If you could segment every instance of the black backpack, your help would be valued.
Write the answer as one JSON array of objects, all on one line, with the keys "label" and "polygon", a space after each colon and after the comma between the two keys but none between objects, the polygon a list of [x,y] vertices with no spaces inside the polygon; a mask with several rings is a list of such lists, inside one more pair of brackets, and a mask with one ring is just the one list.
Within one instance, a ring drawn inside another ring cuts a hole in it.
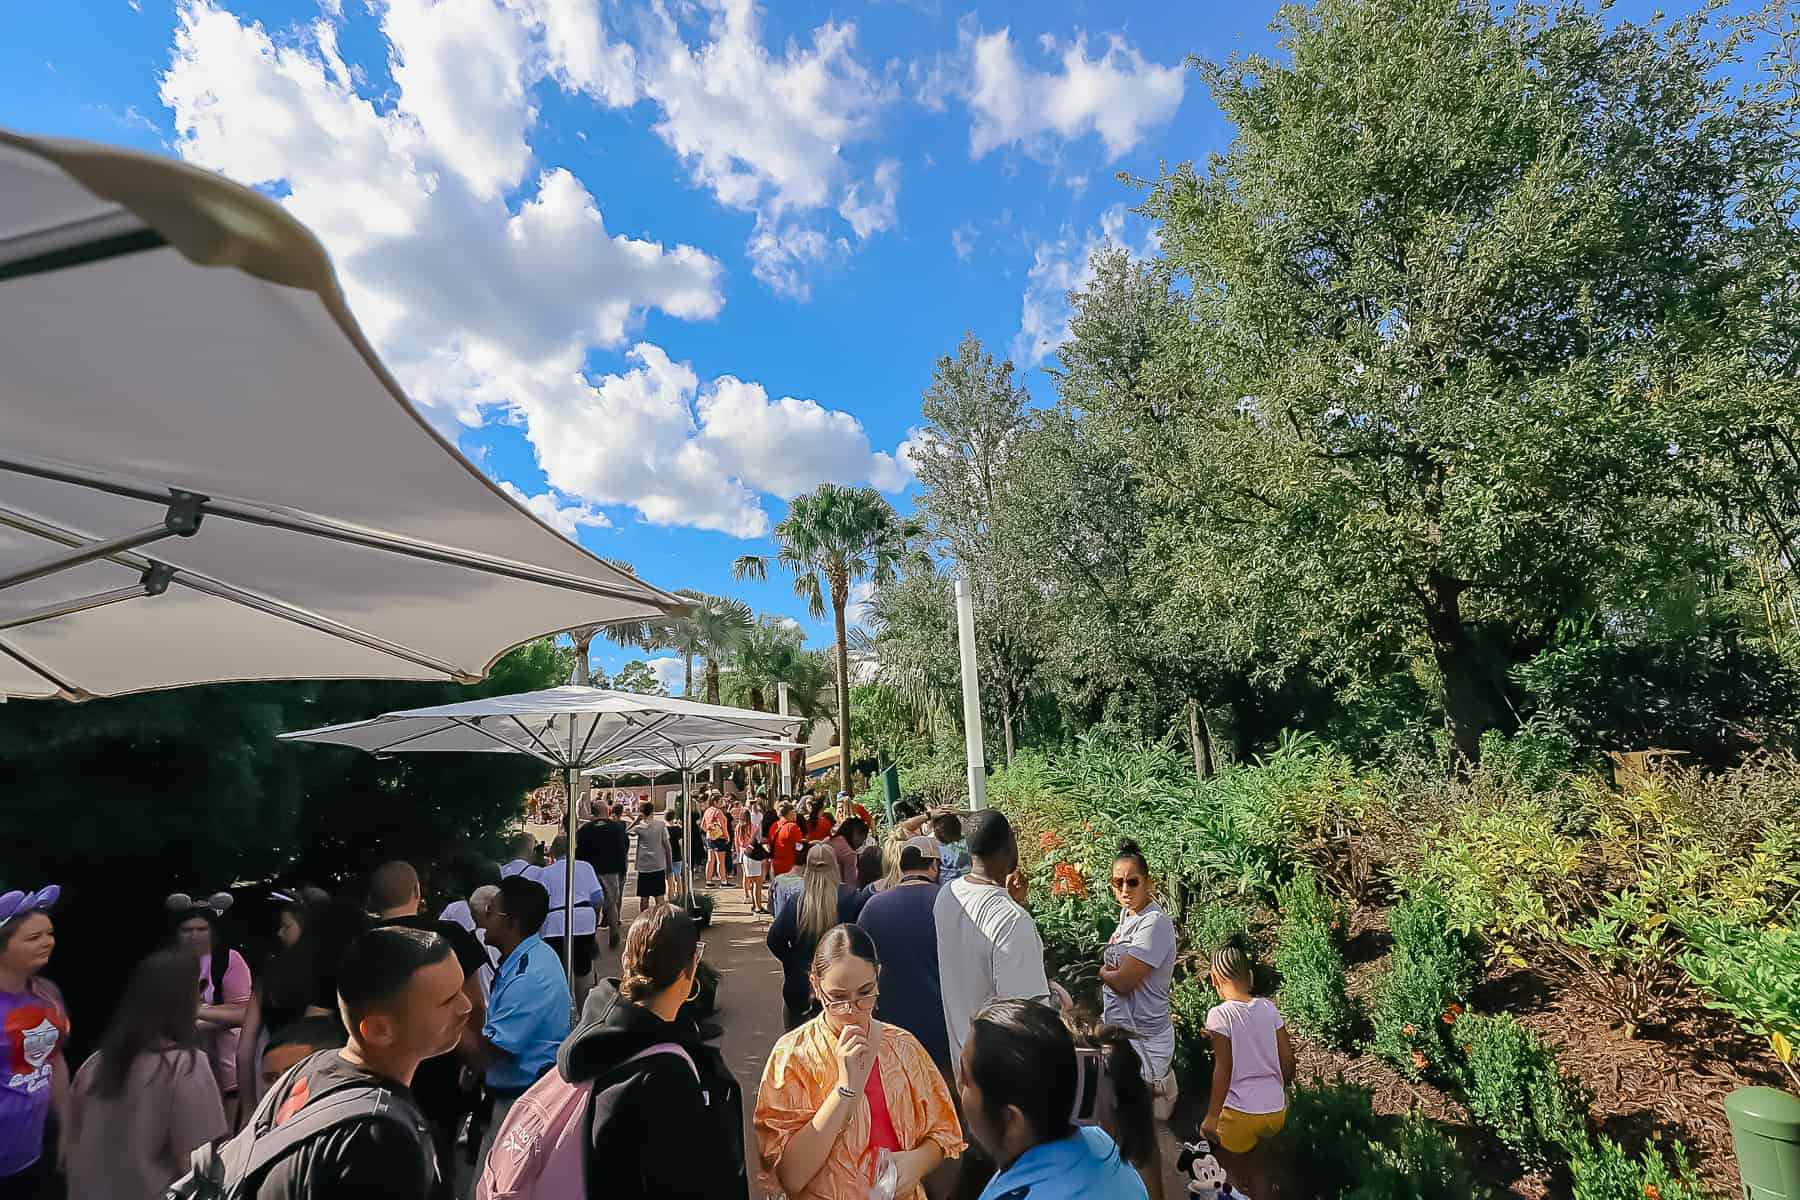
[{"label": "black backpack", "polygon": [[261,1101],[250,1123],[236,1135],[220,1139],[193,1151],[189,1172],[168,1186],[163,1200],[252,1200],[271,1167],[312,1138],[351,1122],[375,1120],[393,1121],[411,1131],[423,1147],[426,1192],[436,1185],[439,1169],[428,1123],[412,1101],[380,1085],[355,1083],[323,1092],[277,1129],[274,1124],[277,1098],[286,1098],[296,1075],[306,1066],[305,1061],[289,1070]]}]

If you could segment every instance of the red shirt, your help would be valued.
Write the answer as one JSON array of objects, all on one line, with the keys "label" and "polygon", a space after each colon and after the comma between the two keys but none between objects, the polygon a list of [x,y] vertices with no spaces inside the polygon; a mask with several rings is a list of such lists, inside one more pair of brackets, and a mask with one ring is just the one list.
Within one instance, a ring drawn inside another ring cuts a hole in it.
[{"label": "red shirt", "polygon": [[834,824],[833,819],[829,813],[820,813],[806,832],[805,840],[809,842],[824,842],[830,839]]},{"label": "red shirt", "polygon": [[799,845],[805,839],[800,826],[792,820],[782,820],[776,824],[769,838],[772,861],[776,875],[784,875],[793,869]]},{"label": "red shirt", "polygon": [[869,1178],[874,1183],[879,1163],[879,1152],[883,1150],[896,1153],[902,1149],[893,1123],[879,1072],[879,1061],[877,1058],[865,1087],[865,1096],[870,1108],[871,1127],[867,1153],[869,1161]]}]

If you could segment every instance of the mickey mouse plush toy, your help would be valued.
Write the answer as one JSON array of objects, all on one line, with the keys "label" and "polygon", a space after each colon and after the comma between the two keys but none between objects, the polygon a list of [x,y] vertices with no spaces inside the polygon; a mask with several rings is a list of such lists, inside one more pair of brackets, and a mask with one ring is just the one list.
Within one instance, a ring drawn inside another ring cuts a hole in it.
[{"label": "mickey mouse plush toy", "polygon": [[1231,1186],[1224,1169],[1213,1154],[1210,1145],[1203,1139],[1183,1145],[1178,1160],[1178,1169],[1188,1177],[1187,1193],[1194,1200],[1246,1200],[1244,1194]]}]

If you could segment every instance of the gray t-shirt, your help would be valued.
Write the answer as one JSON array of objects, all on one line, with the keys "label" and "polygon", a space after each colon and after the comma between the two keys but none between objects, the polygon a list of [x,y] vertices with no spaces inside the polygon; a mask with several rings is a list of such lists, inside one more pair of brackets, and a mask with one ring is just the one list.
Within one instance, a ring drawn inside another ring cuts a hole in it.
[{"label": "gray t-shirt", "polygon": [[951,1063],[958,1063],[974,1014],[990,1000],[1019,998],[1047,1000],[1050,995],[1040,935],[1029,913],[1009,896],[1004,888],[963,878],[941,886],[933,905],[940,982]]},{"label": "gray t-shirt", "polygon": [[1137,913],[1122,908],[1120,922],[1103,955],[1107,965],[1114,966],[1126,955],[1150,965],[1149,976],[1130,994],[1121,994],[1108,987],[1103,988],[1103,1019],[1132,1031],[1147,1075],[1154,1080],[1165,1072],[1174,1049],[1170,994],[1176,955],[1176,933],[1171,918],[1154,901]]}]

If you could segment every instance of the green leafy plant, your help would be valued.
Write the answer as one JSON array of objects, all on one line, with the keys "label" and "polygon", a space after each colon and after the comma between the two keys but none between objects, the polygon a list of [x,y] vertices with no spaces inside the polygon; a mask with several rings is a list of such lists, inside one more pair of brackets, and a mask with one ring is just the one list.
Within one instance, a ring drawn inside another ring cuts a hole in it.
[{"label": "green leafy plant", "polygon": [[1302,873],[1281,890],[1282,918],[1277,932],[1274,961],[1281,978],[1279,1005],[1285,1017],[1303,1031],[1330,1045],[1342,1047],[1349,1045],[1357,1023],[1357,1013],[1346,991],[1346,966],[1336,933],[1336,908],[1309,873]]},{"label": "green leafy plant", "polygon": [[1796,1065],[1796,1047],[1800,1045],[1800,927],[1792,925],[1752,929],[1739,922],[1711,919],[1694,922],[1686,931],[1692,948],[1682,957],[1682,967],[1707,996],[1707,1005],[1729,1013],[1749,1031],[1767,1038],[1771,1054],[1787,1073],[1796,1090],[1800,1092],[1800,1069]]},{"label": "green leafy plant", "polygon": [[1292,1094],[1280,1143],[1282,1164],[1290,1184],[1284,1194],[1344,1200],[1466,1200],[1487,1195],[1469,1176],[1457,1149],[1438,1127],[1415,1114],[1397,1122],[1374,1115],[1370,1089],[1341,1083],[1298,1086]]},{"label": "green leafy plant", "polygon": [[1175,1067],[1185,1089],[1189,1081],[1210,1075],[1213,1058],[1211,1040],[1206,1029],[1207,1015],[1220,1001],[1203,968],[1190,970],[1172,986],[1170,996],[1176,1042],[1175,1051]]},{"label": "green leafy plant", "polygon": [[1586,1098],[1576,1083],[1561,1072],[1552,1049],[1509,1014],[1494,1015],[1465,1013],[1454,1020],[1454,1035],[1462,1051],[1460,1072],[1463,1096],[1472,1116],[1515,1152],[1525,1164],[1544,1168],[1579,1150],[1586,1142]]},{"label": "green leafy plant", "polygon": [[1249,930],[1251,913],[1244,907],[1223,903],[1200,905],[1190,910],[1183,924],[1183,931],[1191,948],[1204,958],[1209,958],[1212,953],[1227,946],[1236,946],[1246,951],[1251,949]]},{"label": "green leafy plant", "polygon": [[1455,1059],[1454,1022],[1476,978],[1478,961],[1470,939],[1454,928],[1444,893],[1433,884],[1418,884],[1410,888],[1388,917],[1393,943],[1388,969],[1374,982],[1369,1049],[1413,1079],[1444,1077]]},{"label": "green leafy plant", "polygon": [[1637,1155],[1629,1155],[1615,1140],[1602,1136],[1578,1147],[1569,1164],[1572,1178],[1571,1200],[1708,1200],[1708,1195],[1690,1166],[1686,1149],[1679,1142],[1671,1146],[1672,1165],[1653,1144]]}]

